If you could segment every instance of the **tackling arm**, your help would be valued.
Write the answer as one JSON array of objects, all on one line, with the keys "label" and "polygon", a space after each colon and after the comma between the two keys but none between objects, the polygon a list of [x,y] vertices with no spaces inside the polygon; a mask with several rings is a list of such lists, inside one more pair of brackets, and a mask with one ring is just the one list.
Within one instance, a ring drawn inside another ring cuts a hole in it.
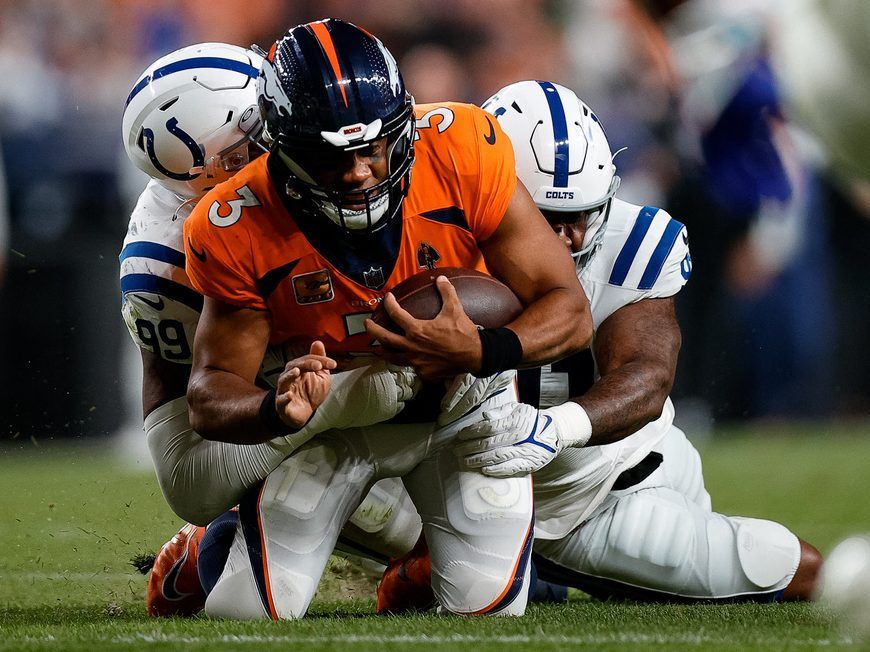
[{"label": "tackling arm", "polygon": [[[574,266],[565,248],[547,224],[523,186],[517,184],[507,211],[493,235],[479,245],[490,271],[508,285],[526,307],[520,317],[507,325],[516,335],[522,347],[520,366],[533,366],[561,358],[588,346],[592,333],[592,322],[589,304],[574,271]],[[455,290],[445,277],[436,280],[443,302],[442,311],[433,320],[418,320],[402,309],[390,292],[385,298],[384,306],[388,314],[404,330],[404,335],[394,333],[366,319],[366,330],[383,345],[383,356],[397,363],[412,365],[423,379],[445,378],[468,372],[479,375],[484,365],[481,337],[476,327],[464,312]]]},{"label": "tackling arm", "polygon": [[146,417],[158,407],[178,398],[185,396],[191,369],[190,365],[170,362],[158,355],[145,349],[140,349],[143,367],[142,395],[143,405],[143,418]]},{"label": "tackling arm", "polygon": [[502,477],[521,475],[536,471],[550,462],[565,448],[609,444],[630,435],[659,416],[673,382],[680,341],[680,334],[674,312],[673,297],[662,299],[647,299],[622,307],[611,315],[598,329],[595,346],[601,377],[585,395],[541,411],[525,403],[507,405],[484,414],[484,419],[461,430],[458,438],[468,441],[454,449],[468,469],[479,469],[486,475]]},{"label": "tackling arm", "polygon": [[489,271],[513,290],[526,307],[523,313],[507,326],[517,334],[523,347],[522,367],[533,367],[567,356],[588,346],[592,338],[593,326],[589,303],[575,273],[575,267],[565,247],[546,222],[523,185],[518,183],[504,217],[493,235],[480,245]]},{"label": "tackling arm", "polygon": [[571,400],[581,405],[586,412],[592,425],[592,434],[586,446],[604,445],[623,439],[659,417],[674,380],[681,336],[675,313],[673,297],[658,299],[647,299],[622,307],[606,319],[597,330],[594,348],[600,378],[584,395]]}]

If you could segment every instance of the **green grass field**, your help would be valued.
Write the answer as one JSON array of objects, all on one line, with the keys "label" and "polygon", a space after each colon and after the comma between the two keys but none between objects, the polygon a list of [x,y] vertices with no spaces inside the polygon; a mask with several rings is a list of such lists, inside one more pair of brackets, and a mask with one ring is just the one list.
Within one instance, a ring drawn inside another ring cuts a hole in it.
[{"label": "green grass field", "polygon": [[[860,644],[828,614],[811,605],[776,605],[680,606],[614,605],[588,600],[578,591],[567,605],[531,608],[524,619],[467,619],[433,616],[375,617],[372,582],[339,559],[326,574],[309,617],[299,622],[238,623],[210,621],[204,618],[157,620],[144,616],[144,579],[128,563],[135,554],[158,548],[180,525],[164,504],[149,468],[131,469],[103,447],[19,440],[0,448],[0,492],[3,502],[0,527],[0,649],[209,649],[220,645],[235,649],[307,649],[397,650],[410,648],[498,650],[511,649],[563,650],[568,647],[621,650],[653,647],[668,649],[771,649],[860,648]],[[702,449],[707,483],[717,511],[778,519],[825,552],[847,534],[870,529],[870,428],[802,428],[798,432],[785,428],[722,433]]]}]

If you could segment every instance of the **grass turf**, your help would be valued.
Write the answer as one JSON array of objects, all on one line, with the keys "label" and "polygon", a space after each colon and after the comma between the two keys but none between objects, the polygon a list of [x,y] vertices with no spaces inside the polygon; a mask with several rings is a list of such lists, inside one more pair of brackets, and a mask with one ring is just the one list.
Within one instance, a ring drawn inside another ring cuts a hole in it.
[{"label": "grass turf", "polygon": [[[338,560],[325,575],[309,618],[294,623],[246,623],[210,621],[205,618],[154,620],[144,614],[144,579],[128,563],[133,555],[158,548],[180,525],[164,504],[149,468],[131,469],[100,446],[28,442],[0,447],[0,493],[5,499],[0,519],[0,649],[204,649],[213,647],[283,649],[299,644],[309,649],[397,650],[423,646],[441,650],[474,647],[481,651],[509,648],[552,650],[583,646],[604,649],[664,647],[668,649],[833,648],[860,646],[831,616],[811,605],[613,605],[587,600],[578,592],[566,606],[533,606],[523,619],[463,619],[428,615],[386,618],[373,616],[372,581]],[[718,511],[778,519],[824,552],[849,533],[870,530],[870,504],[865,499],[870,488],[870,430],[806,428],[753,429],[722,434],[702,448],[707,485]]]}]

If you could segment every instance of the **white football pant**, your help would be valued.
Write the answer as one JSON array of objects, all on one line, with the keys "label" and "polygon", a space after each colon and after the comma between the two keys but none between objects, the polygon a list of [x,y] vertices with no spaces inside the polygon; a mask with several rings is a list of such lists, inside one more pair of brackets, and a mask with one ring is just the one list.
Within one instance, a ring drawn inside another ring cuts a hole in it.
[{"label": "white football pant", "polygon": [[278,466],[258,489],[252,491],[241,501],[238,527],[225,569],[206,602],[206,613],[213,617],[295,619],[305,615],[341,529],[371,485],[381,478],[400,476],[421,517],[432,560],[432,586],[441,608],[457,614],[494,614],[521,615],[525,609],[529,581],[533,515],[531,478],[492,479],[475,472],[461,471],[451,446],[458,430],[480,418],[480,412],[515,399],[513,388],[487,400],[482,406],[448,427],[436,429],[433,424],[387,424],[322,433]]},{"label": "white football pant", "polygon": [[578,587],[598,597],[617,597],[648,601],[739,600],[773,600],[792,580],[800,560],[799,539],[782,525],[767,520],[726,516],[712,511],[710,497],[704,486],[700,456],[679,428],[673,427],[654,450],[664,456],[661,465],[640,483],[622,490],[613,490],[584,523],[563,539],[535,541],[536,563],[539,575],[546,580]]},{"label": "white football pant", "polygon": [[[159,485],[168,504],[179,517],[197,525],[206,525],[218,516],[238,504],[248,489],[261,481],[292,452],[283,438],[257,445],[238,445],[204,439],[190,428],[187,401],[182,397],[158,407],[146,417],[144,427]],[[387,558],[403,554],[413,547],[421,530],[420,519],[398,479],[386,479],[373,487],[350,521],[342,536],[341,549],[385,562]]]}]

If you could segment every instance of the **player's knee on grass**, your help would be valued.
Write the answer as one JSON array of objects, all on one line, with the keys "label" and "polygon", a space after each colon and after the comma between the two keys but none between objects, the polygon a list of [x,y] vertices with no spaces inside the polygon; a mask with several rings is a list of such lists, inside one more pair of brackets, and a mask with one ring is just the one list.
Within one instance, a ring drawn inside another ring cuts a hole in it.
[{"label": "player's knee on grass", "polygon": [[813,546],[800,538],[801,556],[797,571],[789,584],[783,592],[782,601],[815,600],[818,593],[819,576],[823,560],[821,553]]},{"label": "player's knee on grass", "polygon": [[530,561],[533,533],[533,517],[530,478],[492,479],[477,473],[459,472],[446,475],[445,479],[448,498],[443,514],[439,516],[430,513],[423,520],[429,524],[425,529],[432,560],[432,587],[438,602],[445,611],[465,615],[522,615],[526,607],[530,577]]},{"label": "player's knee on grass", "polygon": [[220,576],[213,588],[207,595],[204,612],[210,617],[244,620],[265,620],[271,617],[263,602],[253,569],[249,561],[247,548],[240,523],[238,524],[226,563]]},{"label": "player's knee on grass", "polygon": [[776,522],[760,519],[741,517],[725,517],[718,515],[722,520],[730,523],[734,532],[737,554],[743,574],[749,584],[749,590],[745,591],[748,600],[753,600],[752,594],[771,594],[773,599],[778,600],[782,598],[785,590],[794,578],[801,560],[801,544],[799,539],[784,526]]},{"label": "player's knee on grass", "polygon": [[260,486],[248,492],[239,505],[239,523],[224,571],[206,602],[206,613],[221,617],[248,618],[297,619],[305,615],[342,526],[360,501],[362,492],[371,479],[372,469],[354,457],[340,441],[325,440],[305,446],[279,465]]}]

